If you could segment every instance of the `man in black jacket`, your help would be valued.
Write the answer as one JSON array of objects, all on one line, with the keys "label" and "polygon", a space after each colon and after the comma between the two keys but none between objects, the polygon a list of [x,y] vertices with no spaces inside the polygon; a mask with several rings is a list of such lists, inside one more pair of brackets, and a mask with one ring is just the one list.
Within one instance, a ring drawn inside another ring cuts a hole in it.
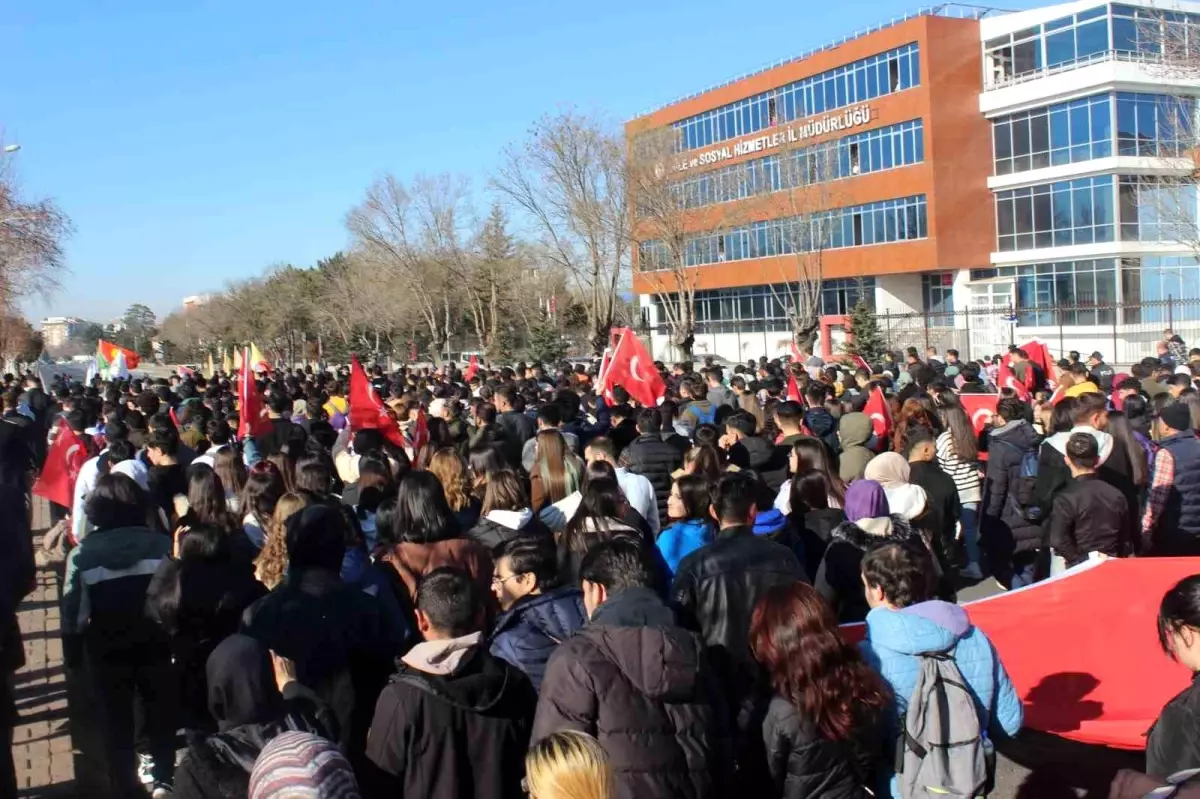
[{"label": "man in black jacket", "polygon": [[663,439],[661,433],[661,416],[656,408],[645,408],[638,413],[637,420],[638,437],[623,451],[619,464],[633,473],[645,476],[654,488],[660,521],[669,519],[667,505],[673,481],[672,473],[682,465],[682,457],[678,449]]},{"label": "man in black jacket", "polygon": [[727,689],[731,706],[736,707],[749,693],[758,678],[758,667],[749,649],[748,637],[751,615],[758,600],[770,587],[809,581],[794,552],[787,547],[753,533],[759,487],[754,479],[742,473],[725,474],[719,483],[711,511],[720,528],[715,540],[686,556],[677,569],[671,596],[682,612],[685,622],[699,631],[713,662]]},{"label": "man in black jacket", "polygon": [[366,755],[372,766],[365,781],[368,796],[425,797],[429,799],[457,799],[464,797],[514,799],[523,795],[524,755],[528,747],[537,697],[527,677],[518,669],[490,655],[482,636],[486,615],[478,587],[466,573],[452,568],[439,568],[422,578],[416,596],[416,620],[424,640],[402,657],[400,669],[378,698]]},{"label": "man in black jacket", "polygon": [[541,688],[532,738],[534,743],[558,731],[577,730],[596,736],[608,755],[622,797],[721,797],[729,795],[730,727],[720,691],[695,635],[677,625],[673,613],[654,590],[655,572],[638,543],[618,538],[592,546],[581,564],[580,575],[589,622],[556,649],[549,662]]},{"label": "man in black jacket", "polygon": [[514,469],[521,468],[521,455],[524,444],[536,434],[534,420],[524,413],[522,400],[514,384],[508,382],[497,389],[494,396],[494,404],[498,412],[496,423],[504,431],[506,440],[505,457]]},{"label": "man in black jacket", "polygon": [[1038,552],[1043,547],[1041,523],[1031,508],[1045,508],[1034,500],[1036,493],[1027,475],[1022,475],[1022,465],[1028,453],[1036,453],[1039,442],[1038,434],[1025,419],[1027,406],[1015,397],[1004,397],[999,402],[988,440],[988,459],[981,522],[981,537],[992,573],[1001,584],[1009,588],[1021,587],[1034,581]]},{"label": "man in black jacket", "polygon": [[0,755],[0,795],[16,796],[16,776],[12,756],[12,740],[17,714],[10,675],[25,664],[25,655],[17,614],[18,605],[33,586],[35,571],[28,512],[27,491],[33,456],[30,437],[33,425],[16,411],[17,396],[14,390],[4,395],[4,417],[0,424],[0,503],[6,509],[0,520],[0,742],[8,751],[8,755]]},{"label": "man in black jacket", "polygon": [[1125,497],[1120,491],[1099,479],[1096,472],[1100,460],[1097,439],[1088,433],[1071,433],[1066,445],[1066,460],[1073,479],[1055,498],[1049,526],[1049,542],[1057,554],[1063,557],[1068,568],[1085,562],[1092,551],[1116,557],[1128,554],[1133,550],[1129,537],[1131,512]]}]

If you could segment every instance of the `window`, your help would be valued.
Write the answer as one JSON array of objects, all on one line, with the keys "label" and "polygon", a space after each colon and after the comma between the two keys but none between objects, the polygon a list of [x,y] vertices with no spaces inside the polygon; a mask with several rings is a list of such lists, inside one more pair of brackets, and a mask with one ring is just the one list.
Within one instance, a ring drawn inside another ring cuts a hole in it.
[{"label": "window", "polygon": [[949,272],[926,274],[922,275],[922,285],[924,304],[924,312],[929,313],[949,313],[953,311],[953,293],[954,273]]},{"label": "window", "polygon": [[1107,175],[997,192],[998,251],[1015,251],[1055,246],[1066,246],[1114,240],[1113,176]]},{"label": "window", "polygon": [[[695,314],[698,334],[748,332],[789,329],[789,310],[787,306],[789,300],[794,294],[794,287],[784,284],[701,290],[695,292]],[[873,309],[874,302],[875,278],[824,280],[821,289],[822,314],[847,315],[861,297]],[[652,298],[652,305],[657,308],[663,303],[663,298],[656,293]],[[661,320],[666,317],[660,307],[655,316]],[[668,295],[668,302],[676,301],[674,295]]]},{"label": "window", "polygon": [[1140,177],[1123,175],[1119,179],[1119,204],[1122,240],[1137,241],[1187,242],[1194,236],[1196,225],[1197,194],[1195,185],[1145,176]]},{"label": "window", "polygon": [[995,174],[1002,175],[1110,156],[1112,152],[1111,97],[1106,94],[1090,97],[997,118],[993,123]]},{"label": "window", "polygon": [[1126,323],[1153,323],[1161,326],[1169,320],[1176,321],[1181,319],[1195,320],[1200,314],[1200,305],[1193,302],[1178,303],[1179,299],[1200,297],[1200,264],[1194,256],[1145,256],[1140,258],[1130,258],[1122,260],[1122,294],[1123,318]]},{"label": "window", "polygon": [[674,183],[672,189],[683,208],[694,208],[733,201],[826,181],[920,163],[924,159],[923,120],[911,120],[780,154],[766,156],[686,177]]},{"label": "window", "polygon": [[719,142],[753,133],[781,123],[831,111],[919,85],[919,48],[915,42],[852,63],[676,122],[672,126],[682,132],[679,145],[681,151],[704,148]]},{"label": "window", "polygon": [[1110,325],[1116,320],[1116,259],[1097,259],[1024,265],[1015,268],[1017,277],[1017,323],[1024,326],[1083,325]]},{"label": "window", "polygon": [[1175,156],[1192,139],[1194,126],[1195,103],[1192,99],[1149,94],[1117,93],[1117,150],[1120,155],[1161,156]]}]

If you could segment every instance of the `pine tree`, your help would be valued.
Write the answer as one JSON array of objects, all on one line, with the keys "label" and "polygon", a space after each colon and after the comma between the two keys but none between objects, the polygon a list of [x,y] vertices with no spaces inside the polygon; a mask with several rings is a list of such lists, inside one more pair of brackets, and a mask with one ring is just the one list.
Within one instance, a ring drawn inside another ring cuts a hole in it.
[{"label": "pine tree", "polygon": [[843,346],[843,351],[851,355],[859,356],[873,366],[881,362],[888,347],[882,332],[879,327],[873,309],[861,300],[852,310],[847,333],[847,340]]},{"label": "pine tree", "polygon": [[528,354],[531,360],[543,364],[558,363],[566,354],[567,348],[559,328],[553,319],[547,318],[534,325],[529,339]]}]

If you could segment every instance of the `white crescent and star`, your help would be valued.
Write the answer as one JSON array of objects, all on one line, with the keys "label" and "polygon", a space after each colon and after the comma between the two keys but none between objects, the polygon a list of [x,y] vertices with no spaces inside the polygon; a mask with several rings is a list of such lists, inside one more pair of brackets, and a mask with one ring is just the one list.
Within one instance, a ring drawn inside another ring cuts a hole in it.
[{"label": "white crescent and star", "polygon": [[639,374],[638,369],[639,356],[635,356],[631,358],[630,365],[630,372],[632,379],[638,382],[645,382],[644,378]]}]

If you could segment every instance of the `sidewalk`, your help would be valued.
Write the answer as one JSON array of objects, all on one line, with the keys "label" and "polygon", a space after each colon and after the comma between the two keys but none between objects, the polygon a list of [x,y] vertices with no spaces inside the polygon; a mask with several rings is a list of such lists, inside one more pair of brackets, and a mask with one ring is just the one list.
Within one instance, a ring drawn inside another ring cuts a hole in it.
[{"label": "sidewalk", "polygon": [[[25,647],[27,665],[15,674],[15,696],[20,719],[15,731],[13,753],[21,796],[36,797],[72,796],[76,794],[74,754],[68,719],[68,691],[60,633],[58,581],[53,571],[40,570],[37,588],[24,602],[19,613],[19,623]],[[48,527],[48,507],[44,501],[36,499],[34,509],[35,544],[40,544],[41,533]]]}]

